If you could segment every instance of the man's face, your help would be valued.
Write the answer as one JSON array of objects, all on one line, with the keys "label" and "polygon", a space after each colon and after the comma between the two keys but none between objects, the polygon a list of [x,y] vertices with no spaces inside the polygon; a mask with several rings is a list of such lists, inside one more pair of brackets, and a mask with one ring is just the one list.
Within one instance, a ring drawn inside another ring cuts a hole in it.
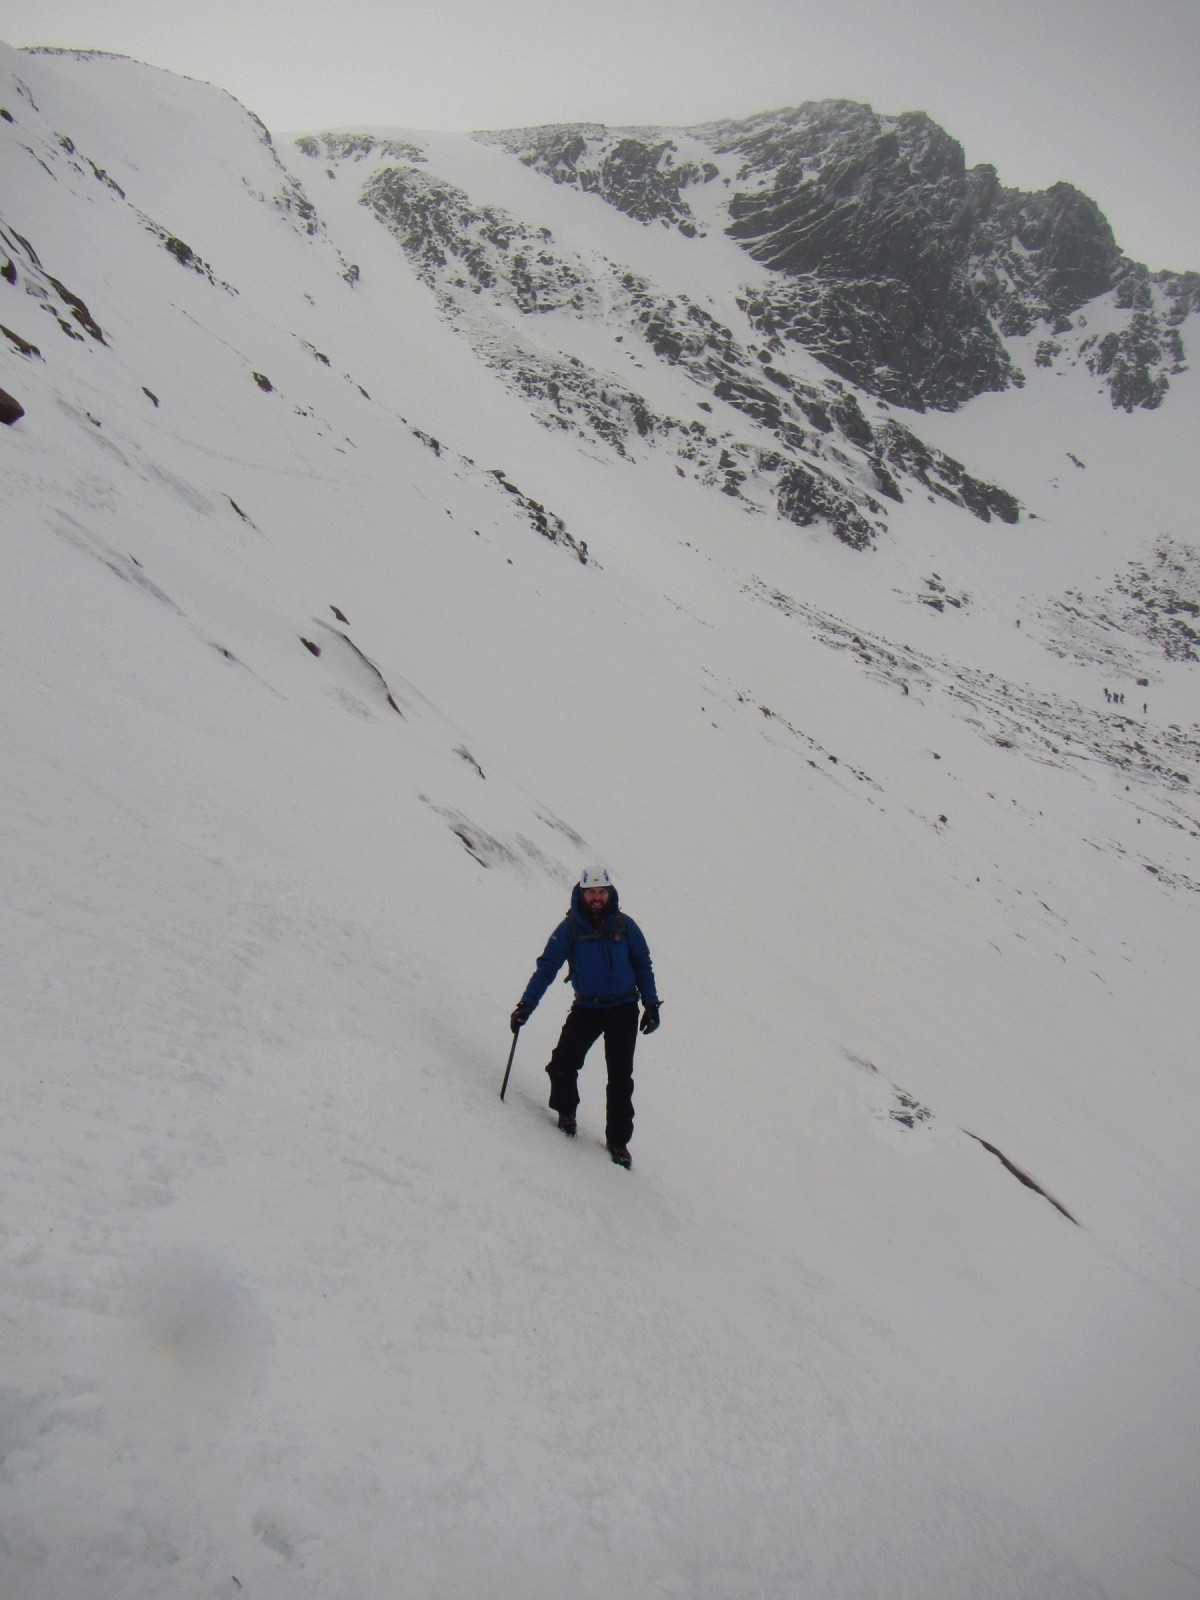
[{"label": "man's face", "polygon": [[609,899],[609,890],[607,886],[590,887],[583,890],[583,900],[589,913],[596,914],[602,911],[607,906]]}]

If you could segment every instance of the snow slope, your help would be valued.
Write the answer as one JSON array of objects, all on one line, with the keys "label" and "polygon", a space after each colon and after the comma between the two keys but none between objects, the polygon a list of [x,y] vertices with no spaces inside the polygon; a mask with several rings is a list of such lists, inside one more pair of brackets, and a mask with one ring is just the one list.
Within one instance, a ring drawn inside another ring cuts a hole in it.
[{"label": "snow slope", "polygon": [[[1198,839],[1195,667],[1111,626],[1111,659],[1061,651],[1064,594],[1098,596],[1160,541],[1194,538],[1180,461],[1198,414],[1192,373],[1158,414],[1117,415],[1080,375],[1046,376],[921,427],[1037,512],[1010,529],[910,498],[870,555],[735,506],[655,460],[620,462],[545,431],[444,320],[391,239],[339,181],[326,193],[228,95],[128,61],[0,52],[5,329],[0,380],[27,412],[2,438],[4,1118],[0,1137],[0,1581],[21,1598],[603,1596],[1187,1600],[1200,1584],[1196,1002]],[[665,1022],[640,1048],[633,1174],[602,1152],[602,1064],[590,1061],[573,1145],[546,1118],[542,1069],[566,1005],[556,987],[519,1040],[507,1103],[498,1101],[511,1009],[586,860],[607,860],[655,952]],[[617,260],[637,225],[539,180],[496,149],[436,136],[445,176],[540,221]],[[569,539],[539,533],[536,511],[561,518]],[[724,253],[711,291],[733,293]]]}]

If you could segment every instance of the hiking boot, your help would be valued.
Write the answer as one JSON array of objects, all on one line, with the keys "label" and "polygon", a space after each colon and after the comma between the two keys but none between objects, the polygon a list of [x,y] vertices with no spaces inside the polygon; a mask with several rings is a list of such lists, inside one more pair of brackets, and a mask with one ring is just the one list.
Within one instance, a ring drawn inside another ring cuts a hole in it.
[{"label": "hiking boot", "polygon": [[558,1116],[557,1127],[569,1137],[575,1137],[577,1132],[577,1121],[574,1113],[560,1112]]},{"label": "hiking boot", "polygon": [[613,1163],[627,1169],[631,1168],[631,1156],[629,1150],[626,1146],[609,1143],[606,1147],[609,1151]]}]

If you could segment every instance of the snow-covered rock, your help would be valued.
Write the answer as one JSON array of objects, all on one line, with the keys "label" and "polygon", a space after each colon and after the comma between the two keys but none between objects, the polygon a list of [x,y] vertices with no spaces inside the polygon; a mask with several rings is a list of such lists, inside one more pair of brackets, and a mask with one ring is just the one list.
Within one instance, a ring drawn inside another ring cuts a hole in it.
[{"label": "snow-covered rock", "polygon": [[[946,222],[981,185],[928,120],[813,107],[715,131],[521,130],[508,136],[360,129],[279,140],[224,92],[111,56],[0,50],[0,383],[24,411],[0,432],[1,745],[0,1592],[27,1600],[434,1595],[737,1600],[800,1594],[885,1600],[1194,1600],[1200,1207],[1195,1158],[1200,741],[1196,712],[1197,553],[1188,478],[1200,393],[1187,361],[1195,286],[1131,268],[1081,196],[1004,197],[957,235]],[[579,1140],[564,1141],[545,1111],[543,1068],[566,1004],[556,987],[521,1034],[503,1106],[508,1016],[583,864],[605,859],[651,944],[664,1003],[662,1029],[639,1044],[633,1174],[605,1157],[601,1060],[585,1068]],[[879,335],[849,240],[876,251],[881,305],[925,298],[913,358],[859,371]],[[812,271],[766,263],[784,171],[828,249]],[[766,330],[762,306],[809,280],[837,313]],[[945,299],[917,271],[921,214]]]}]

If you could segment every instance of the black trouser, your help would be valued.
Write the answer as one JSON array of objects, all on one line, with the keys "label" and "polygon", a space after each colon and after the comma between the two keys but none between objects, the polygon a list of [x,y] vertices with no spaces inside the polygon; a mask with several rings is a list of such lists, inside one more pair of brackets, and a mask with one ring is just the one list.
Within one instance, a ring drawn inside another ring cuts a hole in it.
[{"label": "black trouser", "polygon": [[633,1061],[638,1029],[638,1007],[635,1002],[606,1008],[572,1005],[546,1070],[551,1081],[550,1108],[560,1113],[574,1114],[579,1102],[577,1079],[587,1053],[599,1037],[603,1034],[607,1069],[607,1099],[606,1142],[611,1145],[628,1145],[633,1129]]}]

